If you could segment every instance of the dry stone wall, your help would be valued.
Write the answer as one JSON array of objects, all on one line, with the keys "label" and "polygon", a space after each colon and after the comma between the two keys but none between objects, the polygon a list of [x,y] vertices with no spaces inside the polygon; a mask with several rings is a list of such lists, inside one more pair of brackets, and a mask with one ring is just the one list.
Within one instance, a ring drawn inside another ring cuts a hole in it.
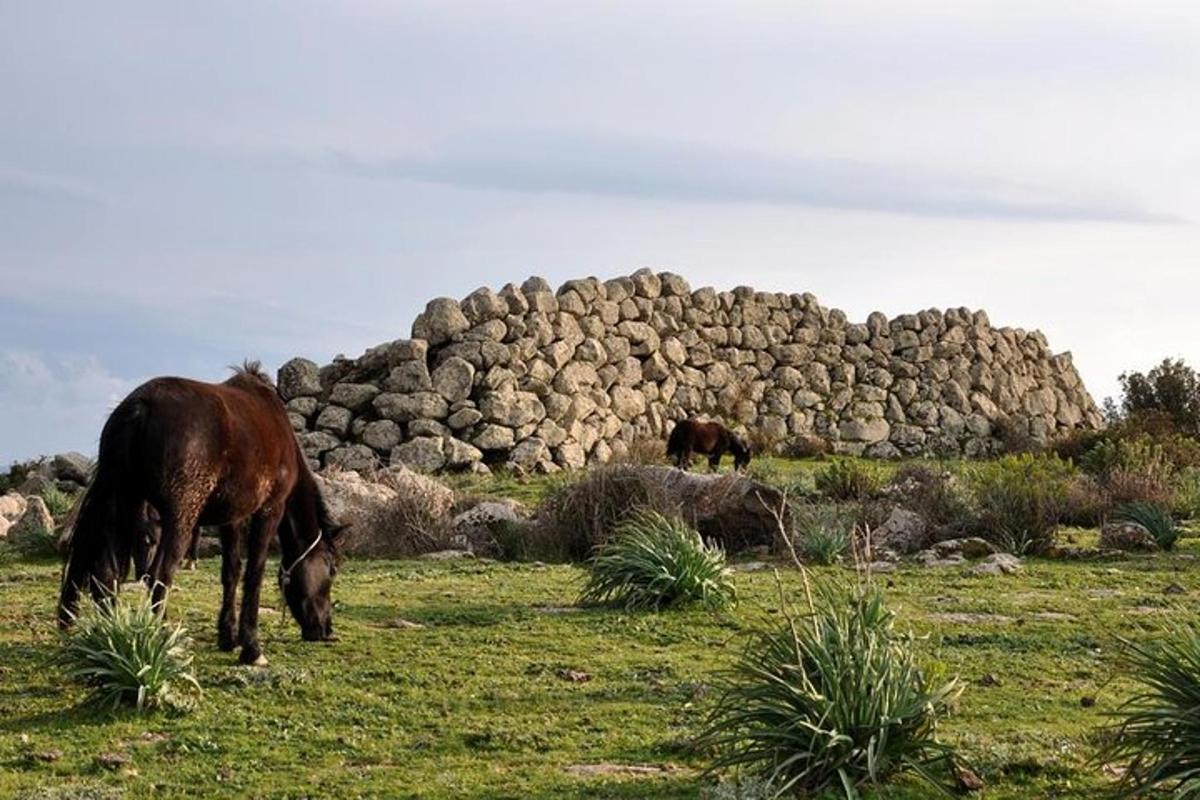
[{"label": "dry stone wall", "polygon": [[979,457],[999,450],[1001,430],[1045,441],[1064,431],[1100,426],[1102,418],[1075,370],[1069,353],[1053,354],[1041,332],[992,327],[985,312],[965,309],[927,310],[890,319],[878,312],[855,324],[840,310],[823,308],[813,295],[691,288],[678,274],[641,270],[625,278],[570,280],[556,290],[539,277],[495,291],[482,287],[460,301],[444,297],[430,301],[412,325],[411,338],[381,344],[356,359],[339,358],[324,367],[298,357],[280,367],[277,383],[305,452],[314,463],[357,469],[380,463],[401,463],[424,471],[482,469],[490,463],[546,472],[611,459],[641,437],[663,438],[675,420],[697,415],[717,416],[769,443],[817,436],[842,453],[882,457],[922,454]]}]

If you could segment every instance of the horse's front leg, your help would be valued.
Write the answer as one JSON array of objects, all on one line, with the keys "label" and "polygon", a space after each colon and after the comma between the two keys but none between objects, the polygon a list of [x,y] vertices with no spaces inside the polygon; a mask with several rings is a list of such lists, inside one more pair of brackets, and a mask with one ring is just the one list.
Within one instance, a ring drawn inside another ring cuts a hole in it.
[{"label": "horse's front leg", "polygon": [[238,630],[242,649],[239,657],[240,663],[266,666],[267,660],[262,653],[258,635],[258,617],[261,588],[264,576],[270,541],[276,535],[283,513],[282,503],[279,509],[261,510],[251,518],[247,543],[247,568],[245,572],[241,613]]},{"label": "horse's front leg", "polygon": [[724,448],[717,448],[709,457],[708,461],[710,469],[710,472],[718,472],[720,461],[724,453]]},{"label": "horse's front leg", "polygon": [[240,550],[240,529],[233,525],[223,525],[220,529],[222,568],[221,574],[223,591],[221,608],[218,620],[218,644],[221,651],[232,651],[238,642],[237,632],[238,618],[236,603],[237,585],[242,576],[242,560]]}]

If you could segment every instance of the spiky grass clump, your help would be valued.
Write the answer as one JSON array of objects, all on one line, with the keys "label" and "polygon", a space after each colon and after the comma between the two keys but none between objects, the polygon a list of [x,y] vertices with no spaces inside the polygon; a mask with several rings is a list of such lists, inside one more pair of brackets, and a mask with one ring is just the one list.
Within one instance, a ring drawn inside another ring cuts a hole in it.
[{"label": "spiky grass clump", "polygon": [[879,784],[908,769],[940,788],[933,771],[952,764],[953,749],[935,739],[936,724],[961,690],[956,679],[936,686],[918,666],[907,638],[894,631],[893,618],[877,589],[859,588],[851,592],[827,590],[818,593],[818,602],[809,601],[809,613],[778,627],[760,629],[732,669],[721,678],[719,700],[698,743],[717,752],[712,769],[746,772],[767,781],[775,795],[816,795],[831,789],[853,799],[863,784]]},{"label": "spiky grass clump", "polygon": [[866,462],[848,459],[832,462],[815,474],[815,482],[817,490],[832,500],[844,501],[855,500],[865,500],[879,493],[885,483],[878,468]]},{"label": "spiky grass clump", "polygon": [[1192,625],[1183,625],[1164,631],[1152,641],[1143,643],[1120,639],[1118,648],[1123,672],[1141,685],[1141,691],[1125,702],[1114,715],[1118,721],[1106,731],[1106,741],[1097,754],[1100,763],[1122,762],[1127,766],[1121,781],[1122,797],[1149,795],[1166,789],[1172,798],[1183,800],[1200,797],[1200,673],[1200,629]]},{"label": "spiky grass clump", "polygon": [[1117,521],[1136,523],[1146,529],[1153,537],[1160,548],[1164,550],[1172,550],[1179,536],[1179,533],[1169,512],[1155,504],[1147,502],[1133,502],[1120,505],[1113,516]]},{"label": "spiky grass clump", "polygon": [[696,605],[715,610],[727,608],[737,600],[726,564],[723,550],[712,544],[705,543],[698,532],[681,520],[645,509],[633,515],[618,527],[611,542],[601,548],[590,564],[590,576],[580,598],[582,604],[612,603],[633,610],[660,609],[673,606]]},{"label": "spiky grass clump", "polygon": [[797,553],[805,563],[828,565],[838,563],[854,544],[854,518],[837,506],[821,506],[797,506],[793,512],[796,548]]},{"label": "spiky grass clump", "polygon": [[101,602],[86,601],[72,628],[62,634],[62,649],[57,661],[68,677],[93,687],[88,702],[114,710],[124,705],[143,710],[164,707],[178,709],[186,708],[190,701],[182,691],[186,686],[198,691],[199,685],[192,670],[191,644],[183,625],[166,623],[155,610],[147,593],[142,592],[131,598],[128,594],[109,598]]}]

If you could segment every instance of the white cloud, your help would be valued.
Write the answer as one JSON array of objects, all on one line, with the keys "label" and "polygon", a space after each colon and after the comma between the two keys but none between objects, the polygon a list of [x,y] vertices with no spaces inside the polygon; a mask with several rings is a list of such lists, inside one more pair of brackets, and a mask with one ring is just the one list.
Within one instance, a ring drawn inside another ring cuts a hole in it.
[{"label": "white cloud", "polygon": [[94,357],[86,356],[47,357],[28,351],[0,349],[0,444],[0,464],[15,459],[73,449],[94,450],[105,416],[134,386],[135,382],[116,377]]}]

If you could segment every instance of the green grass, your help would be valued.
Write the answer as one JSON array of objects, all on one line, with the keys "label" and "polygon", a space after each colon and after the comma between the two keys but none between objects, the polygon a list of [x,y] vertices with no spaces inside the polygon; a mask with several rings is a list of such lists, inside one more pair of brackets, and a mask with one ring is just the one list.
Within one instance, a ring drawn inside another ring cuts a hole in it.
[{"label": "green grass", "polygon": [[[263,670],[241,667],[214,642],[220,565],[210,558],[195,572],[181,572],[171,612],[196,639],[194,668],[204,692],[189,715],[103,715],[83,705],[87,692],[47,665],[59,650],[53,619],[59,565],[49,561],[0,564],[0,798],[84,786],[131,798],[157,791],[159,796],[510,798],[694,798],[711,782],[700,774],[711,758],[688,747],[712,707],[714,673],[733,664],[751,623],[778,618],[776,589],[771,572],[736,572],[739,608],[723,615],[692,609],[648,616],[605,609],[569,610],[585,579],[579,567],[463,562],[348,561],[334,588],[339,643],[303,643],[272,588],[265,588],[261,638],[272,665]],[[960,571],[908,568],[880,577],[899,629],[917,633],[916,656],[933,677],[959,676],[967,688],[940,732],[984,776],[989,800],[1055,796],[1091,800],[1110,783],[1090,759],[1096,730],[1138,687],[1114,671],[1114,635],[1145,641],[1152,626],[1192,615],[1199,585],[1191,571],[1200,547],[1195,539],[1182,539],[1176,553],[1134,556],[1100,563],[1029,561],[1020,577],[968,577]],[[669,765],[653,777],[574,775],[567,766],[604,763]],[[928,788],[908,778],[866,797],[909,800],[928,797]],[[780,570],[788,593],[802,592],[799,572]],[[832,566],[810,571],[815,579],[849,572]],[[1181,583],[1189,594],[1176,597],[1161,593],[1169,583]],[[999,685],[979,684],[990,673]]]}]

